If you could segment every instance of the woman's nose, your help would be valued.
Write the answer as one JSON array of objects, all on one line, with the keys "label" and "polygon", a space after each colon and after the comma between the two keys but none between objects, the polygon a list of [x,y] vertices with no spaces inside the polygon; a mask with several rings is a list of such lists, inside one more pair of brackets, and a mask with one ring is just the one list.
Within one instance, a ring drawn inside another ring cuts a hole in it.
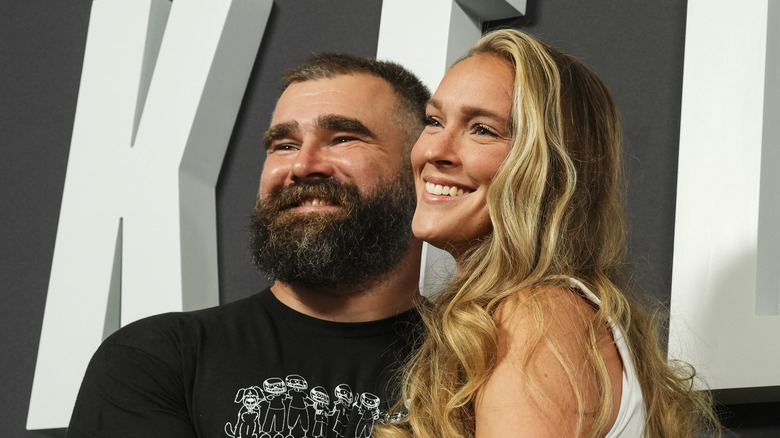
[{"label": "woman's nose", "polygon": [[435,132],[423,132],[414,147],[420,148],[426,161],[437,166],[456,166],[460,161],[457,152],[457,136],[445,130],[440,130]]}]

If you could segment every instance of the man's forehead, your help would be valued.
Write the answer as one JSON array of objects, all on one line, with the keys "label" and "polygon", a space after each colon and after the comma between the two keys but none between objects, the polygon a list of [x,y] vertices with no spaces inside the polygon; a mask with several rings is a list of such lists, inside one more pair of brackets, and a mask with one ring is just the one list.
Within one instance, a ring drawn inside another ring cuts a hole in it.
[{"label": "man's forehead", "polygon": [[395,103],[395,97],[391,87],[385,80],[366,74],[357,75],[339,75],[332,78],[324,78],[293,83],[285,90],[277,103],[271,122],[269,131],[277,127],[287,132],[292,132],[309,128],[339,130],[347,130],[355,132],[363,131],[367,134],[373,130],[379,129],[380,124],[392,124],[391,113]]},{"label": "man's forehead", "polygon": [[353,107],[369,106],[382,108],[395,103],[396,97],[391,85],[383,79],[367,74],[343,74],[328,78],[321,78],[296,82],[289,85],[284,91],[277,102],[275,113],[291,110],[296,110],[300,106],[312,106],[320,105],[343,106],[346,111]]}]

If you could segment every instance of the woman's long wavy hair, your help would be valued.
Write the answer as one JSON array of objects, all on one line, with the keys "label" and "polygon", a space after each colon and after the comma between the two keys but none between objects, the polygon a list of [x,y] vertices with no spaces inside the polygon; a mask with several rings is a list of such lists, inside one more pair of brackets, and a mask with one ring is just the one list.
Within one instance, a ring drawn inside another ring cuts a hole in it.
[{"label": "woman's long wavy hair", "polygon": [[[400,410],[409,409],[405,420],[379,428],[377,438],[415,437],[420,438],[470,437],[475,435],[474,400],[497,361],[497,332],[494,316],[498,305],[509,296],[525,290],[536,323],[535,346],[545,344],[555,352],[562,351],[554,339],[546,336],[545,328],[554,320],[539,284],[565,285],[560,278],[577,277],[600,298],[600,306],[583,338],[588,340],[587,358],[596,382],[580,382],[575,378],[577,366],[558,354],[577,399],[579,416],[577,437],[604,437],[613,407],[610,378],[596,343],[611,320],[624,334],[641,386],[646,409],[645,437],[690,437],[705,429],[719,430],[707,393],[693,391],[694,370],[685,364],[667,361],[660,345],[656,316],[628,298],[623,278],[625,237],[620,120],[613,96],[598,77],[577,60],[516,30],[503,29],[486,34],[466,55],[491,54],[505,59],[514,67],[513,138],[510,152],[492,182],[486,199],[494,231],[476,243],[470,253],[460,260],[457,279],[439,292],[430,305],[421,307],[428,335],[405,370]],[[596,385],[597,406],[584,405],[584,385]],[[528,380],[536,398],[543,404],[546,396],[529,373],[519,370]]]}]

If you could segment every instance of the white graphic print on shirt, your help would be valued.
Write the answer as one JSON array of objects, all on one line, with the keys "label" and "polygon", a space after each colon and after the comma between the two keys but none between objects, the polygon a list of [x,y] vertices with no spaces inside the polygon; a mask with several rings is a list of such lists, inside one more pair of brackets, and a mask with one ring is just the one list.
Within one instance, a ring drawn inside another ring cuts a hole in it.
[{"label": "white graphic print on shirt", "polygon": [[[328,437],[347,438],[370,438],[376,422],[385,422],[386,412],[380,409],[380,397],[368,392],[353,394],[351,387],[346,384],[338,384],[333,391],[333,404],[326,389],[318,385],[308,391],[308,382],[300,375],[292,374],[283,379],[276,377],[266,379],[261,387],[255,386],[240,388],[237,392],[234,402],[240,405],[235,423],[227,422],[224,429],[227,436],[234,438],[324,438]],[[350,418],[357,418],[357,423],[350,425]]]}]

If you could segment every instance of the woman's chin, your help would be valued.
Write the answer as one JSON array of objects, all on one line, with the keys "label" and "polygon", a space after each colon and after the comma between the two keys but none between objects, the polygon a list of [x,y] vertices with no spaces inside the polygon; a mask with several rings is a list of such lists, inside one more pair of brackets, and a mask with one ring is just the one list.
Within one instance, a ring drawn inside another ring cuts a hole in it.
[{"label": "woman's chin", "polygon": [[441,249],[446,245],[449,237],[448,234],[438,223],[421,221],[416,216],[412,223],[412,231],[415,237],[429,244]]}]

